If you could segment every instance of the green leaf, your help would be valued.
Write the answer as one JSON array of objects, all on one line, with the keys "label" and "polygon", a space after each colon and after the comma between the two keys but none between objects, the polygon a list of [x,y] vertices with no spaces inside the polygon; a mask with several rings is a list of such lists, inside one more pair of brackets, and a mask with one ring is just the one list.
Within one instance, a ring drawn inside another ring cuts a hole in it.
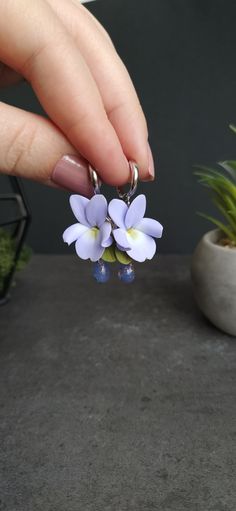
[{"label": "green leaf", "polygon": [[[205,218],[215,224],[227,237],[235,243],[236,241],[236,160],[219,161],[218,164],[223,170],[218,170],[205,166],[193,166],[197,170],[193,173],[198,176],[199,182],[211,192],[211,199],[214,204],[225,220],[225,223],[211,216],[200,214]],[[231,123],[230,128],[236,135],[236,126]]]},{"label": "green leaf", "polygon": [[224,161],[219,161],[218,164],[219,165],[226,171],[230,174],[231,178],[236,182],[236,161],[234,160],[228,160]]},{"label": "green leaf", "polygon": [[236,186],[233,181],[224,175],[219,172],[210,169],[199,167],[200,170],[194,174],[200,177],[200,183],[207,187],[212,189],[220,195],[224,192],[229,193],[232,197],[233,201],[236,201]]},{"label": "green leaf", "polygon": [[115,252],[117,260],[122,264],[129,264],[132,260],[127,254],[126,252],[121,251],[116,248],[115,247]]},{"label": "green leaf", "polygon": [[196,169],[196,172],[193,173],[196,175],[201,175],[205,176],[209,175],[210,177],[217,176],[222,178],[223,177],[224,177],[222,173],[218,170],[214,169],[213,168],[201,165],[195,165],[192,167]]},{"label": "green leaf", "polygon": [[25,268],[26,264],[27,265],[31,258],[33,252],[31,251],[33,250],[29,247],[30,246],[24,245],[21,252],[20,257],[17,263],[16,268],[17,271],[20,271]]},{"label": "green leaf", "polygon": [[[7,230],[0,228],[0,290],[2,290],[4,283],[5,279],[11,270],[14,263],[15,257],[15,241]],[[16,270],[20,270],[23,269],[29,260],[32,252],[30,248],[24,245],[17,263]]]},{"label": "green leaf", "polygon": [[112,263],[116,261],[116,257],[115,252],[113,244],[112,246],[106,248],[103,254],[102,259],[106,262]]},{"label": "green leaf", "polygon": [[230,225],[230,228],[234,231],[236,231],[236,223],[234,219],[233,219],[229,213],[220,203],[217,199],[213,199],[213,201],[219,210],[226,219]]},{"label": "green leaf", "polygon": [[231,123],[230,125],[229,123],[229,127],[233,133],[234,132],[236,135],[236,126]]},{"label": "green leaf", "polygon": [[214,224],[231,240],[235,242],[236,242],[236,235],[226,226],[220,221],[209,215],[207,215],[203,213],[198,212],[199,215],[208,220]]}]

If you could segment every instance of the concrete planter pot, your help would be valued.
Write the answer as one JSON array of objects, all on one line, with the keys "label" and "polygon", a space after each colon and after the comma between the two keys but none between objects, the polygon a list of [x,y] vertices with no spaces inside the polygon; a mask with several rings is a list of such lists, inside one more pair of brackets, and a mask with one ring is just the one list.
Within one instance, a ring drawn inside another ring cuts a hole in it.
[{"label": "concrete planter pot", "polygon": [[220,246],[217,242],[221,236],[220,231],[216,229],[205,234],[197,246],[192,257],[191,272],[194,295],[199,307],[206,317],[218,328],[231,335],[236,336],[236,249]]}]

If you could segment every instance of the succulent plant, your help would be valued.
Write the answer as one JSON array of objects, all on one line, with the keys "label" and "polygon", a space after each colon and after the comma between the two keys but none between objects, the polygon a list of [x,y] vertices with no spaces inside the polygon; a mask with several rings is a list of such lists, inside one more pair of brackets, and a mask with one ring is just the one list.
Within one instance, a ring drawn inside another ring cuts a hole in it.
[{"label": "succulent plant", "polygon": [[[219,170],[214,169],[204,166],[197,166],[195,174],[199,177],[199,182],[204,186],[208,188],[211,194],[212,201],[220,213],[223,218],[222,220],[206,214],[204,213],[198,213],[202,216],[210,221],[218,227],[228,242],[230,246],[236,247],[236,160],[218,161]],[[231,124],[230,128],[236,135],[236,126]]]},{"label": "succulent plant", "polygon": [[[11,270],[13,263],[14,265],[15,249],[15,244],[13,239],[8,231],[0,227],[0,292],[3,288],[4,280],[7,276]],[[22,250],[19,258],[17,263],[16,270],[20,270],[23,269],[29,260],[31,255],[31,250],[28,246],[24,246]]]}]

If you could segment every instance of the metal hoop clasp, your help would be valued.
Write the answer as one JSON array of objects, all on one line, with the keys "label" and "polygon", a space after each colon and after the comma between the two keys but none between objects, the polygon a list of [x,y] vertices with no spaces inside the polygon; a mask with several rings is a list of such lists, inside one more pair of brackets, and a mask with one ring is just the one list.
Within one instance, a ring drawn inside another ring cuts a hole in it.
[{"label": "metal hoop clasp", "polygon": [[92,184],[92,185],[94,189],[94,194],[100,194],[100,190],[102,183],[95,169],[89,164],[89,169],[90,177]]},{"label": "metal hoop clasp", "polygon": [[[139,175],[138,166],[135,162],[131,161],[129,161],[130,172],[131,176],[130,187],[128,191],[126,193],[123,188],[124,187],[117,187],[117,191],[119,198],[123,200],[124,200],[129,206],[131,197],[135,194],[137,188]],[[89,169],[90,177],[94,190],[94,194],[100,194],[100,190],[102,183],[95,169],[89,164]]]},{"label": "metal hoop clasp", "polygon": [[136,191],[137,188],[139,175],[138,166],[135,162],[129,160],[129,164],[131,176],[130,188],[128,192],[124,192],[123,187],[117,187],[117,192],[119,197],[123,200],[129,205],[131,197],[133,196]]}]

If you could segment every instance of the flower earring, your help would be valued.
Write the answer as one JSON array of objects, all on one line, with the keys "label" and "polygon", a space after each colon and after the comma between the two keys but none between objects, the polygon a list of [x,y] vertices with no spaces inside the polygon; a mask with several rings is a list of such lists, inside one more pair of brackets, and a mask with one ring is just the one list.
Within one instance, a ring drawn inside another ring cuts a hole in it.
[{"label": "flower earring", "polygon": [[99,192],[101,184],[95,170],[90,167],[90,174],[94,189],[94,195],[90,200],[80,195],[71,195],[70,200],[70,206],[78,222],[67,228],[63,234],[63,240],[69,245],[74,242],[77,255],[82,259],[89,259],[94,263],[93,270],[93,276],[99,282],[103,283],[108,281],[110,277],[110,264],[117,261],[121,264],[117,275],[121,281],[128,283],[133,282],[135,275],[133,265],[133,261],[143,262],[147,259],[152,259],[156,252],[156,244],[154,239],[162,236],[163,227],[159,222],[153,219],[144,217],[146,209],[146,198],[144,194],[138,195],[131,203],[131,198],[135,193],[138,182],[138,168],[135,162],[129,162],[131,174],[131,184],[128,192],[124,192],[122,188],[117,189],[119,198],[112,199],[108,205],[106,197]]}]

